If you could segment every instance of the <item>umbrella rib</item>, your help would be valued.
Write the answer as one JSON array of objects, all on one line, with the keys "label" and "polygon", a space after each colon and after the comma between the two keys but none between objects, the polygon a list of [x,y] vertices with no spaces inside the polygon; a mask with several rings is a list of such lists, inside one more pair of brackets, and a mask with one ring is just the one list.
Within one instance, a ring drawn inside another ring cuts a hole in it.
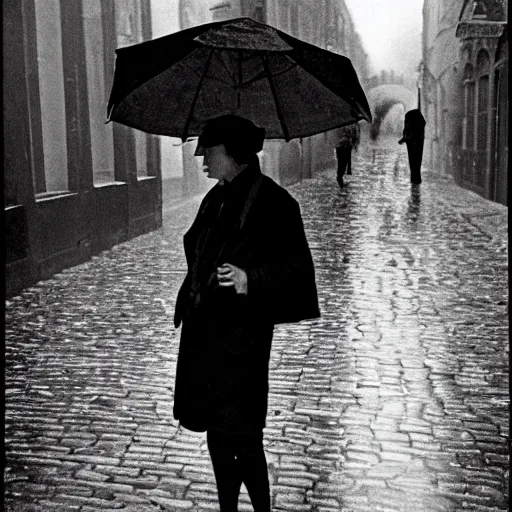
[{"label": "umbrella rib", "polygon": [[283,131],[284,138],[288,142],[290,139],[288,130],[286,126],[280,104],[278,100],[276,91],[268,63],[268,53],[261,56],[263,66],[266,73],[267,77],[274,99],[277,113],[280,124]]},{"label": "umbrella rib", "polygon": [[[228,58],[226,54],[227,53],[222,53],[218,54],[218,59],[222,66],[226,71],[227,74],[231,80],[233,85],[236,86],[236,78],[229,67],[225,62],[225,58]],[[227,83],[229,82],[224,82]]]},{"label": "umbrella rib", "polygon": [[[267,79],[266,78],[266,72],[262,71],[251,79],[247,80],[241,84],[243,87],[247,87],[261,80]],[[276,77],[284,74],[289,72],[298,66],[296,63],[292,62],[292,64],[287,68],[274,74],[273,77]]]},{"label": "umbrella rib", "polygon": [[212,60],[213,54],[215,50],[213,48],[209,54],[202,74],[200,80],[196,89],[189,113],[185,124],[182,137],[182,141],[186,141],[193,114],[198,98],[201,88],[203,82],[209,69],[211,60]]}]

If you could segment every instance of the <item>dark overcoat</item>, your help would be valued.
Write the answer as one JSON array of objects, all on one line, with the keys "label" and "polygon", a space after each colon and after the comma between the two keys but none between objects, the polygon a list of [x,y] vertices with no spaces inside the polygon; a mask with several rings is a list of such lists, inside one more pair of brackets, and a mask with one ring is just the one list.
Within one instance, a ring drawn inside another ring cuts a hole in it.
[{"label": "dark overcoat", "polygon": [[419,140],[424,140],[425,128],[426,122],[420,110],[418,109],[414,109],[406,112],[404,120],[403,140],[407,142]]},{"label": "dark overcoat", "polygon": [[[305,235],[298,203],[287,191],[261,172],[258,165],[245,170],[227,186],[218,184],[208,192],[189,231],[183,236],[188,272],[177,298],[175,317],[175,326],[183,322],[176,374],[174,415],[184,427],[198,431],[214,428],[232,432],[249,432],[261,430],[265,426],[268,390],[268,367],[274,324],[319,317],[319,311],[313,263]],[[216,267],[230,263],[244,270],[248,277],[248,295],[237,294],[233,287],[219,287],[216,278]]]}]

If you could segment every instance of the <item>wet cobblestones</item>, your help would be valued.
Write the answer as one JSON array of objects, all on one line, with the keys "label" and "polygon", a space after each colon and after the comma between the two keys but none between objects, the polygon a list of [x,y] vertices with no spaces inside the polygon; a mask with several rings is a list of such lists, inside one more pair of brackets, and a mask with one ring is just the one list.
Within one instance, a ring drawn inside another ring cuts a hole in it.
[{"label": "wet cobblestones", "polygon": [[[343,193],[338,190],[333,171],[289,188],[299,201],[315,263],[322,317],[318,320],[276,327],[273,345],[268,418],[265,436],[275,511],[370,512],[486,512],[507,510],[509,453],[508,318],[507,254],[501,217],[481,201],[464,200],[464,194],[446,195],[458,191],[447,180],[426,172],[420,188],[410,188],[404,149],[382,147],[362,148],[353,165],[354,173]],[[172,326],[174,300],[185,271],[181,238],[196,213],[199,198],[167,212],[164,228],[119,246],[31,288],[6,302],[5,347],[5,509],[18,512],[118,510],[144,512],[171,510],[218,511],[215,486],[204,435],[180,429],[172,417],[173,384],[179,334]],[[246,492],[241,497],[240,511],[252,511]]]}]

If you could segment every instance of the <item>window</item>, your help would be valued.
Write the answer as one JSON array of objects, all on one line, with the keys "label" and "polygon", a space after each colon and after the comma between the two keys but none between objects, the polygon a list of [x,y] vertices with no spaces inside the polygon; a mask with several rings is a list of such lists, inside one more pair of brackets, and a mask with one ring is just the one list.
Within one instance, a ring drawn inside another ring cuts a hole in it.
[{"label": "window", "polygon": [[62,48],[60,0],[48,0],[44,2],[34,2],[35,7],[40,106],[41,110],[41,122],[44,163],[44,177],[33,176],[36,194],[68,191],[68,172],[66,126]]},{"label": "window", "polygon": [[[142,28],[142,15],[139,0],[116,0],[115,2],[117,45],[119,47],[127,46],[136,44],[143,41]],[[147,134],[139,130],[133,129],[135,148],[137,178],[148,176],[147,153]]]},{"label": "window", "polygon": [[137,177],[148,177],[147,154],[147,134],[138,130],[134,130],[135,144],[136,161]]},{"label": "window", "polygon": [[473,68],[468,64],[465,69],[464,76],[464,111],[465,113],[463,123],[463,149],[474,149],[474,113],[475,91],[475,83],[473,79]]},{"label": "window", "polygon": [[472,18],[475,19],[487,19],[487,8],[485,4],[482,0],[478,0],[473,2],[473,9]]},{"label": "window", "polygon": [[487,144],[488,113],[489,101],[489,55],[483,50],[477,55],[477,62],[476,75],[478,78],[478,88],[477,119],[477,150],[487,150]]},{"label": "window", "polygon": [[90,120],[92,161],[93,165],[93,181],[95,186],[115,181],[113,145],[113,123],[106,124],[106,101],[105,80],[103,24],[102,17],[101,0],[83,0],[83,16],[86,57],[88,95]]},{"label": "window", "polygon": [[488,111],[489,75],[479,77],[478,88],[478,97],[477,126],[477,150],[485,150],[487,146]]}]

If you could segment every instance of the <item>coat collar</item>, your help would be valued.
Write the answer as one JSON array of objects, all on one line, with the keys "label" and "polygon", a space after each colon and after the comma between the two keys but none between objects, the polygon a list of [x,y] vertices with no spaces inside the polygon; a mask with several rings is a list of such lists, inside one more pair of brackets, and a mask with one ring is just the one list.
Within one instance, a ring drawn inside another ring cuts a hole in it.
[{"label": "coat collar", "polygon": [[226,198],[234,195],[238,196],[247,192],[251,187],[254,182],[261,174],[259,161],[251,165],[250,165],[239,174],[230,182],[224,182],[222,185],[218,183],[215,187],[219,193]]}]

